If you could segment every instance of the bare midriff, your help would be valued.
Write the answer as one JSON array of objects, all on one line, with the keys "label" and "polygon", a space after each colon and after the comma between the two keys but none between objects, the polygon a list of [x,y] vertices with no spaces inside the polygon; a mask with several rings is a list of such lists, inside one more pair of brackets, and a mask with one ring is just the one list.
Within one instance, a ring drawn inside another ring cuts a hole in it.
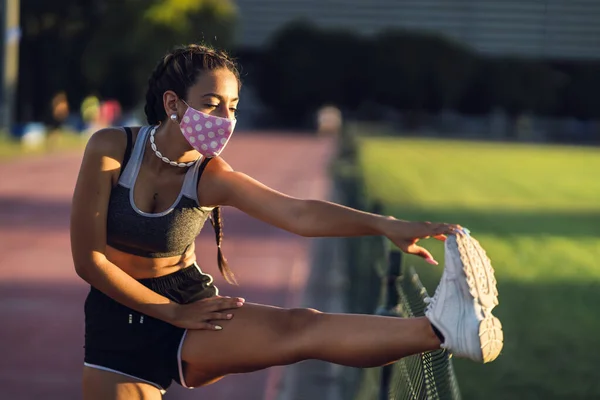
[{"label": "bare midriff", "polygon": [[140,279],[155,278],[173,273],[191,265],[196,261],[195,250],[195,246],[193,243],[183,255],[161,258],[148,258],[130,254],[116,249],[107,245],[105,254],[108,260],[120,268],[135,279]]}]

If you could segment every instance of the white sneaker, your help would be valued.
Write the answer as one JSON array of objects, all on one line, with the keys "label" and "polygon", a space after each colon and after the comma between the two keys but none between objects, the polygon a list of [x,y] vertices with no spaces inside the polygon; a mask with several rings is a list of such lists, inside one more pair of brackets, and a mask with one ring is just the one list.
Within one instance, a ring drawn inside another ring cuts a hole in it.
[{"label": "white sneaker", "polygon": [[445,341],[441,347],[458,357],[468,358],[474,361],[486,363],[495,360],[499,355],[503,346],[503,334],[500,321],[490,311],[498,304],[496,282],[490,260],[477,240],[465,230],[465,234],[449,235],[445,243],[445,268],[440,282],[425,312],[426,317],[443,334]]}]

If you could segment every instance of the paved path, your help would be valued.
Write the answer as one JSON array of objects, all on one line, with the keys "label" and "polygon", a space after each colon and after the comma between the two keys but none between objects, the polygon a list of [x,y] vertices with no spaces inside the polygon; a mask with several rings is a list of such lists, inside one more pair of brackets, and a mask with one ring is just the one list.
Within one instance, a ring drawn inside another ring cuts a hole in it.
[{"label": "paved path", "polygon": [[[70,254],[68,224],[71,194],[82,154],[66,154],[29,159],[25,161],[0,164],[0,321],[0,384],[3,399],[80,399],[80,379],[83,350],[83,302],[88,288],[74,273]],[[250,218],[235,210],[225,209],[224,214],[224,251],[242,286],[236,289],[223,283],[216,267],[216,251],[212,229],[209,224],[198,240],[198,258],[204,270],[214,275],[222,293],[243,296],[249,301],[280,306],[298,306],[308,277],[310,240],[294,236]],[[277,190],[302,197],[325,198],[330,190],[326,173],[333,146],[331,140],[308,137],[239,133],[223,154],[234,168],[245,172]],[[174,386],[165,397],[170,400],[212,399],[275,400],[283,368],[273,368],[255,373],[229,377],[211,386],[191,391]]]}]

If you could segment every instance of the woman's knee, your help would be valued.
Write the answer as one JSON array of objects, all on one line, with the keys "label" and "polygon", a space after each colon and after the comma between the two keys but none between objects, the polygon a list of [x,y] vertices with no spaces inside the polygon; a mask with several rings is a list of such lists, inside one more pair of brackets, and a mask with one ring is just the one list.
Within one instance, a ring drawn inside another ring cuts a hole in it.
[{"label": "woman's knee", "polygon": [[195,367],[186,363],[184,367],[185,386],[192,388],[197,388],[210,385],[224,378],[226,376],[219,373],[208,373],[202,369],[195,368]]},{"label": "woman's knee", "polygon": [[283,325],[286,332],[282,333],[296,334],[302,331],[311,327],[318,321],[319,317],[322,313],[316,309],[308,308],[295,308],[291,309],[288,309],[285,316]]}]

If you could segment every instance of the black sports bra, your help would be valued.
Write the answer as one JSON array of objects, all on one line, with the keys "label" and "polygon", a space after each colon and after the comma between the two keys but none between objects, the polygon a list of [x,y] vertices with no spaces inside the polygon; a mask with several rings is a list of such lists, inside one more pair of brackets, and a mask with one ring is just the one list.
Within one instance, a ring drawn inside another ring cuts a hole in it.
[{"label": "black sports bra", "polygon": [[197,197],[197,187],[200,177],[211,158],[202,158],[190,167],[186,173],[181,191],[174,203],[165,211],[158,213],[146,213],[136,207],[133,197],[133,190],[143,157],[150,130],[150,127],[142,127],[139,132],[135,144],[131,150],[132,136],[131,129],[125,128],[128,143],[121,169],[121,173],[118,183],[112,190],[108,206],[107,223],[107,244],[119,250],[135,255],[152,258],[168,257],[183,254],[199,234],[211,212],[213,208],[200,206]]}]

